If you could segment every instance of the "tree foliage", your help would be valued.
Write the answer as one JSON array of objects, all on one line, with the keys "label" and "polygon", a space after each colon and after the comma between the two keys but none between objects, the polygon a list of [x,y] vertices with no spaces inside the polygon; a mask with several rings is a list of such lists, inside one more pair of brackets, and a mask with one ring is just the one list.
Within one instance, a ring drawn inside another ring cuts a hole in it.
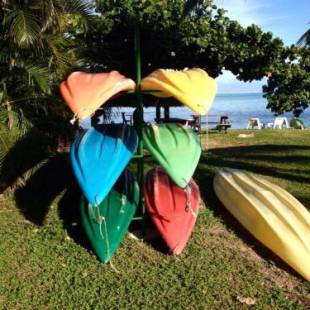
[{"label": "tree foliage", "polygon": [[237,22],[229,19],[223,9],[219,9],[209,1],[189,1],[184,4],[183,0],[170,1],[166,0],[158,1],[153,0],[139,1],[130,0],[106,1],[97,0],[97,10],[100,14],[95,20],[91,31],[89,31],[85,39],[86,47],[86,53],[91,67],[98,70],[115,68],[129,75],[134,76],[133,33],[136,22],[141,25],[142,33],[142,48],[143,74],[147,74],[151,71],[160,67],[168,68],[201,67],[206,69],[211,76],[216,77],[225,69],[232,71],[241,81],[250,81],[264,77],[267,71],[271,70],[283,47],[282,40],[273,37],[271,33],[265,33],[255,25],[244,28]]},{"label": "tree foliage", "polygon": [[[74,38],[74,21],[77,17],[82,25],[86,25],[86,20],[90,13],[88,7],[83,1],[77,0],[62,1],[58,0],[35,0],[21,1],[8,0],[2,2],[0,6],[0,47],[1,51],[0,60],[0,132],[1,136],[0,145],[0,169],[3,177],[3,163],[11,161],[12,169],[16,168],[17,156],[10,157],[12,150],[17,144],[25,145],[19,142],[24,139],[28,141],[30,135],[32,144],[27,143],[28,153],[30,154],[29,148],[42,149],[42,145],[52,153],[59,135],[63,135],[71,131],[64,121],[69,115],[58,95],[58,85],[61,80],[73,67],[81,64],[76,52],[77,42]],[[20,162],[26,162],[26,156],[23,152],[19,152]],[[39,145],[35,143],[36,139]]]},{"label": "tree foliage", "polygon": [[[181,69],[185,67],[202,67],[213,77],[219,76],[224,69],[231,71],[240,81],[248,81],[259,80],[268,75],[268,81],[263,90],[268,102],[268,108],[277,115],[290,110],[297,116],[309,106],[309,53],[305,48],[285,47],[279,38],[274,38],[271,32],[264,32],[254,24],[244,28],[236,21],[229,19],[226,15],[224,10],[215,6],[212,1],[195,0],[185,2],[181,0],[170,1],[166,0],[157,1],[153,0],[138,1],[132,0],[96,0],[96,9],[99,14],[91,31],[86,35],[85,40],[88,61],[90,66],[93,70],[111,70],[115,68],[134,78],[133,34],[136,23],[140,24],[142,31],[142,66],[144,75],[159,67]],[[305,41],[307,33],[302,37]]]},{"label": "tree foliage", "polygon": [[268,101],[268,108],[276,114],[280,114],[286,112],[293,111],[295,116],[299,116],[310,104],[310,49],[291,47],[284,50],[281,55],[281,60],[274,67],[271,76],[269,77],[267,85],[262,88]]}]

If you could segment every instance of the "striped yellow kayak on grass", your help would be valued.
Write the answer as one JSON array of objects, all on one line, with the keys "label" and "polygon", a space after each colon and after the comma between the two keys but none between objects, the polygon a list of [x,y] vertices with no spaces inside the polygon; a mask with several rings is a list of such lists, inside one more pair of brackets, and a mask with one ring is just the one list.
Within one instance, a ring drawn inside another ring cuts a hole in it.
[{"label": "striped yellow kayak on grass", "polygon": [[216,193],[219,199],[223,204],[242,225],[256,238],[281,258],[306,279],[310,281],[310,214],[302,204],[290,194],[280,187],[259,177],[252,175],[241,170],[222,168],[215,176],[213,185]]},{"label": "striped yellow kayak on grass", "polygon": [[211,78],[204,70],[197,68],[185,69],[181,71],[166,69],[160,69],[156,70],[142,80],[140,89],[148,91],[157,90],[157,92],[151,93],[155,96],[160,97],[174,97],[183,104],[199,115],[203,115],[207,113],[213,102],[216,92],[216,84],[215,79]]}]

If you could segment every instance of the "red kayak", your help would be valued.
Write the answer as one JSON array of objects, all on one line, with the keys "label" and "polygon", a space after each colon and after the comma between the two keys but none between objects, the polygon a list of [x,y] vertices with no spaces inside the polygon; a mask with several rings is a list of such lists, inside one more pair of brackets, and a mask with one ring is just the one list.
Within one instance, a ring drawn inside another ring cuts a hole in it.
[{"label": "red kayak", "polygon": [[144,190],[147,212],[156,226],[159,232],[165,241],[172,254],[180,254],[185,246],[191,234],[195,224],[199,209],[200,197],[199,188],[192,178],[186,188],[183,189],[177,186],[164,171],[159,168],[155,168],[148,172],[146,176],[146,181]]}]

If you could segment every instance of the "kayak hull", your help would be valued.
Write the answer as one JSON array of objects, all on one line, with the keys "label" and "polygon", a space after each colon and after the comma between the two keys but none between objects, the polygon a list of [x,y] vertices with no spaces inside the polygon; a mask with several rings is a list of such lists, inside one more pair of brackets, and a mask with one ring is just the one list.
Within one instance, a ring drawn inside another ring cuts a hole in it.
[{"label": "kayak hull", "polygon": [[267,247],[281,258],[306,279],[310,281],[310,214],[302,204],[286,191],[278,186],[259,177],[252,175],[240,170],[222,168],[216,175],[214,179],[214,189],[219,199],[232,215],[256,238]]},{"label": "kayak hull", "polygon": [[78,118],[82,120],[92,115],[98,108],[115,95],[122,91],[133,90],[135,89],[135,83],[133,80],[129,79],[122,75],[117,71],[113,71],[106,73],[95,73],[75,72],[71,73],[67,79],[60,84],[60,91],[67,104],[75,115]]},{"label": "kayak hull", "polygon": [[201,147],[199,137],[190,129],[180,124],[170,123],[172,124],[152,124],[143,128],[142,136],[145,148],[149,151],[167,173],[178,186],[184,188],[190,181],[198,163],[201,153]]},{"label": "kayak hull", "polygon": [[125,170],[120,177],[112,189],[102,203],[97,207],[90,206],[84,196],[81,197],[81,204],[80,204],[82,223],[89,240],[94,251],[100,261],[105,263],[108,262],[117,250],[125,235],[129,225],[137,209],[139,198],[139,187],[132,174],[127,170]]},{"label": "kayak hull", "polygon": [[74,172],[80,186],[84,195],[92,206],[99,205],[104,199],[132,157],[137,147],[138,141],[138,137],[135,130],[132,126],[121,124],[114,124],[110,125],[100,125],[89,129],[78,137],[71,146],[71,160]]},{"label": "kayak hull", "polygon": [[160,69],[156,70],[142,80],[141,85],[142,90],[150,91],[154,90],[153,95],[159,97],[174,97],[183,104],[199,115],[203,115],[207,113],[211,106],[216,93],[216,81],[207,74],[203,69],[196,68],[179,71],[166,69]]},{"label": "kayak hull", "polygon": [[167,245],[171,253],[176,255],[181,253],[190,237],[195,224],[199,209],[200,197],[199,188],[193,180],[190,181],[187,188],[183,189],[175,185],[166,173],[158,167],[148,172],[146,176],[144,191],[147,212]]}]

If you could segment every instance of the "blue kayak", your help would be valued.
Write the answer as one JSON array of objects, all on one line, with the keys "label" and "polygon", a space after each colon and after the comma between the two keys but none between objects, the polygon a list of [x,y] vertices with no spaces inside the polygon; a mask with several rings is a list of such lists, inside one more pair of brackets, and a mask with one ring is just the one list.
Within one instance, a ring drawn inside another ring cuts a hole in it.
[{"label": "blue kayak", "polygon": [[74,172],[80,186],[84,195],[93,207],[98,206],[105,198],[127,165],[136,150],[138,143],[138,137],[134,127],[123,124],[110,124],[108,125],[99,125],[84,132],[78,137],[75,140],[71,147],[71,160]]}]

